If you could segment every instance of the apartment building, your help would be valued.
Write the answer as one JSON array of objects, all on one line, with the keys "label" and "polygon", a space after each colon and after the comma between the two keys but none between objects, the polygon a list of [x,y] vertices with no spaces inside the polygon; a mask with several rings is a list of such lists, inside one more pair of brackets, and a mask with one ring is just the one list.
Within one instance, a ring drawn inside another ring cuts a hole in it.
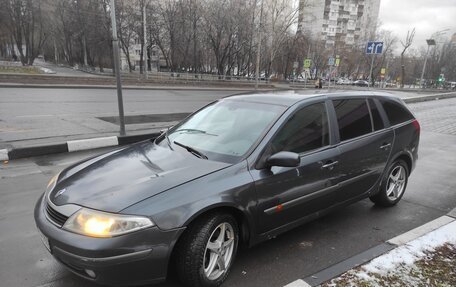
[{"label": "apartment building", "polygon": [[324,41],[327,47],[346,45],[351,46],[361,44],[368,40],[372,39],[376,29],[379,12],[380,0],[301,0],[300,10],[300,14],[298,26],[298,30],[304,34],[316,39]]}]

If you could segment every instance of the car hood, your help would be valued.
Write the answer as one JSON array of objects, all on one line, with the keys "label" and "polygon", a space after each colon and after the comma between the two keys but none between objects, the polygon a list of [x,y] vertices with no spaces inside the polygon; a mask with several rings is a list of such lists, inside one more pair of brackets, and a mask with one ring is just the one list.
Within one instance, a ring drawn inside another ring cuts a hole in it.
[{"label": "car hood", "polygon": [[112,152],[81,162],[68,168],[62,172],[56,185],[49,195],[49,199],[56,205],[73,204],[109,212],[118,212],[133,204],[182,184],[229,166],[229,164],[220,162],[200,159],[177,146],[174,150],[156,145],[149,141],[131,146],[125,149]]}]

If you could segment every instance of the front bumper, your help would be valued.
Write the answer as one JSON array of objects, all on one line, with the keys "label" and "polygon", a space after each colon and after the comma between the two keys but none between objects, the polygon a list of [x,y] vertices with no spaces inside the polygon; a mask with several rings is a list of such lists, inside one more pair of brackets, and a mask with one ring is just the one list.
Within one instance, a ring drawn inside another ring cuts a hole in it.
[{"label": "front bumper", "polygon": [[44,201],[42,196],[37,202],[34,213],[36,224],[38,228],[48,241],[51,254],[71,271],[76,274],[87,279],[101,284],[118,286],[147,284],[163,281],[166,277],[171,251],[182,229],[169,231],[163,231],[156,227],[149,228],[121,236],[110,238],[93,238],[66,231],[52,224],[45,216]]}]

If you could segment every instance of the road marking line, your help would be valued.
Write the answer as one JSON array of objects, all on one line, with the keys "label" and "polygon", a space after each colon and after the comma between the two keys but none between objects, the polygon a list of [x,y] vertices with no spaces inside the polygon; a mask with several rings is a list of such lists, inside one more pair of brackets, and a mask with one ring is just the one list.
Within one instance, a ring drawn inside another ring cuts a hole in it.
[{"label": "road marking line", "polygon": [[68,141],[67,143],[69,152],[98,148],[103,147],[113,146],[117,146],[118,144],[118,140],[117,136],[113,136],[109,137],[106,137],[89,139],[79,140]]},{"label": "road marking line", "polygon": [[299,280],[296,280],[284,286],[285,287],[311,287],[311,285],[310,285],[303,280],[301,279],[297,279]]},{"label": "road marking line", "polygon": [[9,160],[8,151],[7,149],[0,149],[0,160]]},{"label": "road marking line", "polygon": [[387,241],[388,243],[400,246],[405,244],[432,231],[437,229],[455,220],[454,218],[445,215],[438,218],[425,224],[393,238]]}]

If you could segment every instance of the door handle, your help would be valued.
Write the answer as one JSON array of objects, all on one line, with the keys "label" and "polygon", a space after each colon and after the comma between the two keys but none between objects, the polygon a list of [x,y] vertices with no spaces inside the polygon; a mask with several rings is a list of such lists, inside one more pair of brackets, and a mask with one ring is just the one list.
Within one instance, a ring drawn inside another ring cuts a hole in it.
[{"label": "door handle", "polygon": [[381,147],[380,145],[380,149],[386,149],[390,147],[391,145],[391,143],[384,143]]},{"label": "door handle", "polygon": [[323,169],[326,169],[324,168],[332,170],[337,163],[338,165],[338,161],[329,161],[320,167]]}]

